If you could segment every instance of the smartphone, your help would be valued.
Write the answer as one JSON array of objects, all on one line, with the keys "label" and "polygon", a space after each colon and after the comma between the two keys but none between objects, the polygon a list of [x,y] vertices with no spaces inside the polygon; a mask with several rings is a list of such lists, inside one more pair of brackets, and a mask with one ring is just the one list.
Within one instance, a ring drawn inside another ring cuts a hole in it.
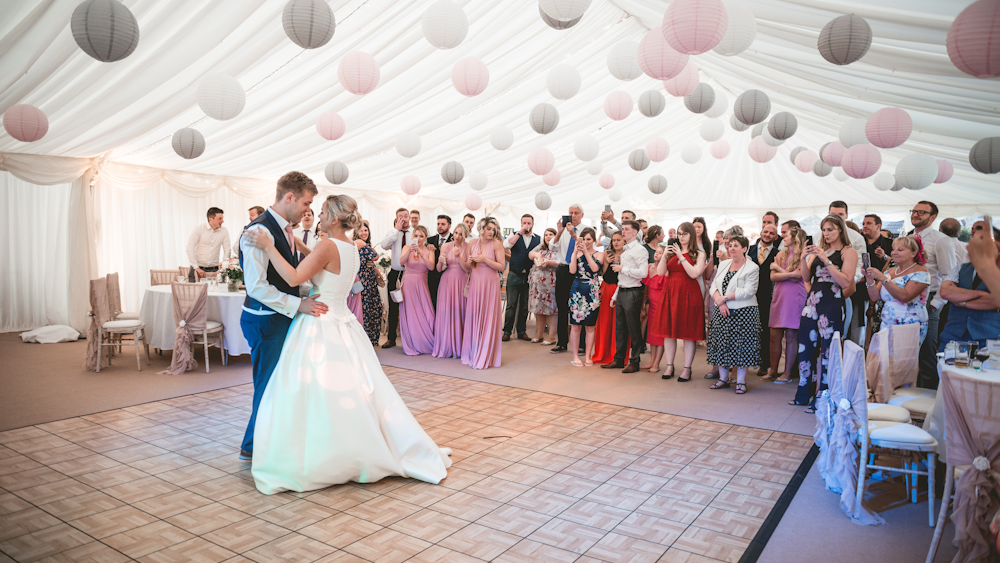
[{"label": "smartphone", "polygon": [[863,267],[866,272],[869,267],[871,267],[870,257],[869,253],[866,252],[861,254],[862,262]]},{"label": "smartphone", "polygon": [[806,242],[807,246],[812,246],[813,244],[813,237],[810,235],[809,234],[806,238]]},{"label": "smartphone", "polygon": [[607,205],[606,203],[604,211],[607,212],[611,212],[611,207],[608,203]]},{"label": "smartphone", "polygon": [[991,215],[987,214],[984,214],[984,221],[987,227],[987,236],[992,240],[994,240],[993,223]]},{"label": "smartphone", "polygon": [[679,238],[669,238],[666,243],[668,245],[679,244]]},{"label": "smartphone", "polygon": [[561,219],[562,225],[565,227],[570,224],[571,220],[571,216],[569,215],[563,215]]}]

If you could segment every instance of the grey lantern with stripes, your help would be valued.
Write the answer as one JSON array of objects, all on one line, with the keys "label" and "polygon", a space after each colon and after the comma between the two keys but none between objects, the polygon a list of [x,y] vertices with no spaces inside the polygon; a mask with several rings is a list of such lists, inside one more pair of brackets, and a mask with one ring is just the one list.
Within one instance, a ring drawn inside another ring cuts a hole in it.
[{"label": "grey lantern with stripes", "polygon": [[456,184],[462,181],[465,173],[463,165],[456,161],[449,161],[443,165],[441,172],[442,177],[444,181],[450,184]]},{"label": "grey lantern with stripes", "polygon": [[336,25],[334,13],[325,0],[290,0],[285,6],[282,13],[282,23],[284,31],[289,38],[299,46],[305,49],[313,49],[321,47],[328,43],[333,37]]},{"label": "grey lantern with stripes", "polygon": [[654,175],[649,179],[648,183],[648,187],[649,191],[653,193],[658,195],[664,193],[667,188],[667,181],[665,177],[661,175]]},{"label": "grey lantern with stripes", "polygon": [[206,147],[205,137],[198,131],[191,128],[183,128],[176,131],[172,138],[172,146],[175,152],[184,159],[193,159],[202,155]]},{"label": "grey lantern with stripes", "polygon": [[813,171],[815,175],[820,177],[824,177],[828,175],[833,171],[833,167],[827,164],[820,159],[817,159],[813,166]]},{"label": "grey lantern with stripes", "polygon": [[750,125],[744,123],[738,120],[734,114],[730,119],[730,124],[733,129],[738,132],[744,131],[750,127]]},{"label": "grey lantern with stripes", "polygon": [[74,11],[70,20],[72,34],[76,42],[83,51],[100,62],[114,62],[128,57],[136,49],[140,35],[137,21],[129,9],[117,0],[88,0],[78,5]]},{"label": "grey lantern with stripes", "polygon": [[778,112],[768,122],[768,131],[773,138],[782,141],[786,140],[794,135],[797,130],[797,120],[794,115],[789,112]]},{"label": "grey lantern with stripes", "polygon": [[767,118],[770,113],[770,101],[768,97],[764,92],[755,89],[751,89],[739,95],[734,105],[734,114],[739,121],[747,125],[754,125],[762,122]]},{"label": "grey lantern with stripes", "polygon": [[340,161],[333,161],[326,166],[325,173],[326,178],[334,185],[339,185],[345,183],[349,176],[349,171],[347,165]]},{"label": "grey lantern with stripes", "polygon": [[684,98],[684,103],[688,110],[694,113],[703,113],[709,110],[715,102],[715,93],[713,88],[709,85],[705,83],[699,83],[693,92]]},{"label": "grey lantern with stripes", "polygon": [[646,154],[644,149],[635,149],[630,154],[628,159],[629,165],[633,170],[640,171],[645,170],[650,165],[650,161]]},{"label": "grey lantern with stripes", "polygon": [[550,208],[552,204],[552,200],[550,195],[546,192],[543,191],[536,194],[535,199],[535,203],[536,207],[540,210],[546,210]]},{"label": "grey lantern with stripes", "polygon": [[552,28],[558,30],[563,30],[571,28],[581,21],[582,15],[574,19],[567,21],[561,21],[551,17],[543,11],[540,5],[539,7],[539,11],[542,21]]},{"label": "grey lantern with stripes", "polygon": [[647,117],[654,117],[660,115],[666,106],[665,97],[659,92],[655,90],[650,90],[641,94],[638,101],[638,107],[640,112]]},{"label": "grey lantern with stripes", "polygon": [[846,65],[861,59],[868,51],[872,42],[872,31],[870,26],[862,17],[852,14],[839,16],[826,24],[821,31],[817,43],[817,47],[822,57],[832,64],[839,65]]},{"label": "grey lantern with stripes", "polygon": [[995,174],[1000,172],[1000,137],[991,137],[982,139],[974,144],[969,154],[969,161],[971,166],[978,171],[985,174]]},{"label": "grey lantern with stripes", "polygon": [[550,104],[546,103],[540,103],[533,108],[529,115],[529,123],[534,131],[541,134],[548,134],[555,130],[559,122],[559,114],[556,108]]},{"label": "grey lantern with stripes", "polygon": [[798,154],[802,151],[806,150],[806,147],[802,147],[801,146],[794,148],[791,152],[790,156],[790,160],[793,165],[795,164],[795,160]]}]

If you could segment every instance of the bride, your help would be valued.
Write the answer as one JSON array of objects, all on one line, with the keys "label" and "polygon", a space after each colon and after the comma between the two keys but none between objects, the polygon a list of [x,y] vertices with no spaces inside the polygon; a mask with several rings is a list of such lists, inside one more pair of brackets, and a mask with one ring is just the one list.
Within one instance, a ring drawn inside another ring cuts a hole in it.
[{"label": "bride", "polygon": [[383,371],[367,335],[346,302],[359,267],[359,251],[345,234],[362,223],[355,200],[343,194],[326,198],[320,216],[320,229],[328,234],[295,269],[283,259],[267,236],[253,234],[248,242],[266,251],[271,264],[283,279],[295,287],[310,279],[313,285],[312,293],[329,306],[329,313],[319,316],[299,315],[294,318],[282,348],[280,359],[262,395],[255,426],[252,472],[258,490],[267,495],[287,490],[301,492],[349,482],[370,483],[395,474],[436,484],[446,477],[451,462],[449,449],[439,448],[419,425]]}]

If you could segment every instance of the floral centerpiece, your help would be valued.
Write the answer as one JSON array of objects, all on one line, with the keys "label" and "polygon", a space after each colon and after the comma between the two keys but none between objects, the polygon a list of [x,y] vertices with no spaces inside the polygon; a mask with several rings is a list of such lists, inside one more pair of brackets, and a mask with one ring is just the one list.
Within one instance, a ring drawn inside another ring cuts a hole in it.
[{"label": "floral centerpiece", "polygon": [[243,280],[243,271],[240,265],[238,258],[232,258],[223,263],[223,264],[219,271],[220,276],[226,280],[228,291],[233,292],[237,291],[239,285]]},{"label": "floral centerpiece", "polygon": [[391,255],[383,252],[384,253],[379,253],[378,265],[384,272],[391,267]]}]

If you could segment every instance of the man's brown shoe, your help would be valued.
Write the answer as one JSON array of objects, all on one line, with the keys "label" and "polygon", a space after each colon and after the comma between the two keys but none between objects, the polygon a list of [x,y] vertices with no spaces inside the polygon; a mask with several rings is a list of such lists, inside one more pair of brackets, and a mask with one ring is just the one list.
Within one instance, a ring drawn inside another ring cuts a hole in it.
[{"label": "man's brown shoe", "polygon": [[634,373],[639,371],[639,366],[636,362],[635,364],[630,363],[629,365],[622,370],[622,373]]},{"label": "man's brown shoe", "polygon": [[601,365],[601,368],[608,369],[620,369],[624,367],[624,365],[613,361],[612,362],[604,364]]}]

